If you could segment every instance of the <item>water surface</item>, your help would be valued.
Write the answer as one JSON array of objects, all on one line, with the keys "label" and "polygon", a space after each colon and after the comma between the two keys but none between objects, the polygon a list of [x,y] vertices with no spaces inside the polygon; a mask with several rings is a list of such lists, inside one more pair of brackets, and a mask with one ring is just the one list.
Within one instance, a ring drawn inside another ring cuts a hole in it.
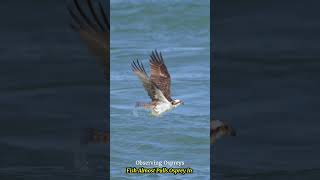
[{"label": "water surface", "polygon": [[[111,1],[111,135],[111,176],[115,179],[137,179],[146,178],[150,176],[132,175],[125,175],[125,167],[135,166],[135,160],[165,160],[184,161],[190,167],[194,169],[194,174],[181,176],[165,175],[151,175],[159,178],[194,179],[209,179],[209,130],[210,102],[209,95],[210,86],[209,39],[209,1],[205,0],[199,1],[171,1],[167,0],[157,1]],[[136,101],[148,102],[149,98],[143,88],[141,83],[131,70],[130,64],[132,60],[139,59],[149,71],[148,59],[151,51],[156,49],[162,52],[172,79],[172,98],[182,99],[186,104],[158,118],[150,116],[150,112],[134,108]]]}]

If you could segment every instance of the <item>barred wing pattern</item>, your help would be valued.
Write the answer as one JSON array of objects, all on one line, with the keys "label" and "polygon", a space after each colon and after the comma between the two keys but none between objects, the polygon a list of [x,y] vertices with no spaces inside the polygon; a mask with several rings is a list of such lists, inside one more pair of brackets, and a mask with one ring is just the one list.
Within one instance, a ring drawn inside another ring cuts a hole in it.
[{"label": "barred wing pattern", "polygon": [[163,94],[168,101],[170,102],[172,101],[171,96],[171,78],[163,59],[161,52],[159,54],[156,50],[152,52],[152,53],[149,60],[151,69],[151,74],[150,78],[151,80],[158,88]]},{"label": "barred wing pattern", "polygon": [[86,43],[89,49],[102,63],[104,67],[105,74],[105,78],[109,80],[109,35],[110,25],[105,11],[101,2],[100,1],[96,7],[92,0],[85,0],[85,4],[84,4],[86,8],[81,7],[79,2],[84,2],[79,0],[73,0],[72,6],[70,5],[67,6],[69,12],[73,20],[71,24],[72,29],[80,34],[81,39]]},{"label": "barred wing pattern", "polygon": [[152,83],[148,77],[148,76],[144,68],[143,64],[136,60],[136,63],[134,60],[131,65],[132,67],[133,72],[137,75],[142,82],[144,87],[152,101],[158,100],[158,98],[156,96],[156,92],[155,87]]}]

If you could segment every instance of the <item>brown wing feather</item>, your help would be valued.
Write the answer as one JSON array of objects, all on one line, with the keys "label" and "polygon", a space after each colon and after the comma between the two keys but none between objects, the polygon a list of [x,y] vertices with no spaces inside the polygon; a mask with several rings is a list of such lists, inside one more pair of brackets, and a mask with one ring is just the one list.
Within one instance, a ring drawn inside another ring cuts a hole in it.
[{"label": "brown wing feather", "polygon": [[161,90],[163,94],[170,103],[172,101],[171,96],[171,80],[170,75],[164,62],[161,52],[159,54],[156,50],[151,53],[150,58],[151,74],[150,78],[153,83]]},{"label": "brown wing feather", "polygon": [[155,87],[148,77],[148,76],[144,68],[143,64],[136,60],[136,63],[134,60],[131,65],[132,67],[133,72],[137,75],[142,82],[144,87],[152,101],[154,101],[158,100],[155,89]]},{"label": "brown wing feather", "polygon": [[86,12],[79,4],[80,0],[73,0],[74,9],[69,6],[67,7],[72,18],[73,22],[71,25],[72,29],[79,33],[81,38],[87,45],[90,52],[94,54],[102,63],[104,67],[105,75],[105,79],[109,79],[108,74],[109,76],[109,31],[110,27],[107,16],[106,17],[105,11],[101,3],[98,4],[99,8],[99,11],[94,9],[93,0],[86,0],[86,5],[88,7]]}]

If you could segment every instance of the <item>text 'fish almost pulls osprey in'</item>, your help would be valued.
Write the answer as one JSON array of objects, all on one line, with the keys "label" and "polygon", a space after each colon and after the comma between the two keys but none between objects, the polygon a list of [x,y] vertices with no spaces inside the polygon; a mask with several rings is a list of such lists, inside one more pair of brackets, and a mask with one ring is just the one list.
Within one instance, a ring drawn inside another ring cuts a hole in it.
[{"label": "text 'fish almost pulls osprey in'", "polygon": [[132,67],[133,72],[137,75],[142,82],[144,87],[152,101],[149,103],[137,103],[137,106],[141,106],[148,109],[152,109],[152,115],[158,116],[163,113],[177,107],[184,102],[180,100],[173,100],[171,97],[171,78],[163,59],[161,52],[154,51],[150,56],[150,70],[151,74],[149,78],[147,74],[142,63],[137,60],[132,62]]}]

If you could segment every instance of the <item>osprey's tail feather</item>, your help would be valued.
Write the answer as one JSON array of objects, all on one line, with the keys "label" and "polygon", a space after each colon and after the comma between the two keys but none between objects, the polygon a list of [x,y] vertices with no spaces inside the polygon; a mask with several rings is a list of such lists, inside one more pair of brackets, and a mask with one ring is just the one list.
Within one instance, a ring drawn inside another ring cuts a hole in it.
[{"label": "osprey's tail feather", "polygon": [[155,106],[151,103],[140,102],[136,102],[135,108],[136,107],[142,107],[146,109],[150,109],[154,107]]}]

